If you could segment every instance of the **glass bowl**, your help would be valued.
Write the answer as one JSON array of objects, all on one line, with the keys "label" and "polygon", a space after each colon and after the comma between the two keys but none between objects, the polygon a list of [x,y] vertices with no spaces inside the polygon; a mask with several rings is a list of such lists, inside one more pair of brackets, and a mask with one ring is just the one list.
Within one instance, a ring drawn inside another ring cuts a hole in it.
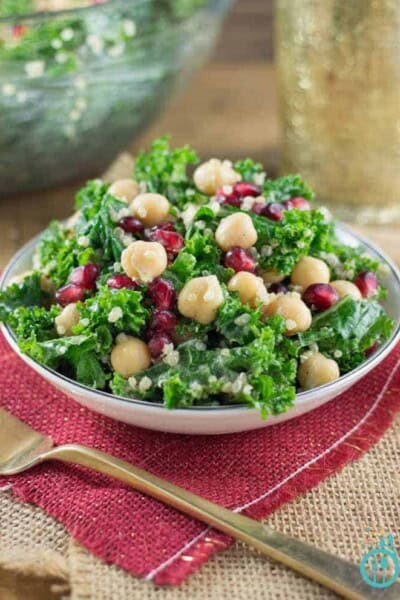
[{"label": "glass bowl", "polygon": [[0,18],[0,195],[53,186],[69,180],[87,177],[102,172],[121,150],[129,145],[137,134],[155,117],[176,87],[184,83],[209,55],[230,0],[109,0],[103,3],[66,11],[39,13],[25,16]]}]

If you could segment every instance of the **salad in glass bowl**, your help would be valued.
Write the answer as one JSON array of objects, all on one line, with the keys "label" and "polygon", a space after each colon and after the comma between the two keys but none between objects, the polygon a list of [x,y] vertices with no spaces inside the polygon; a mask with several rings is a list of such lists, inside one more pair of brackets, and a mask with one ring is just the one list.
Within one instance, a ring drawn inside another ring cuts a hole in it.
[{"label": "salad in glass bowl", "polygon": [[154,141],[150,150],[137,156],[132,178],[109,183],[99,180],[90,181],[76,196],[76,213],[66,222],[52,222],[36,244],[33,272],[25,273],[0,293],[0,319],[12,330],[23,353],[81,384],[127,398],[142,399],[171,409],[198,406],[243,405],[257,408],[263,417],[284,413],[292,406],[297,392],[329,383],[362,364],[392,333],[393,323],[380,303],[386,292],[380,281],[381,264],[374,258],[338,240],[335,225],[327,211],[313,206],[313,193],[297,174],[269,180],[261,165],[247,158],[234,163],[214,158],[200,164],[195,152],[188,147],[171,149],[167,137]]},{"label": "salad in glass bowl", "polygon": [[103,0],[0,0],[0,195],[31,189],[50,187],[69,180],[89,177],[102,172],[123,148],[128,147],[136,136],[164,106],[173,91],[182,85],[207,58],[231,0]]}]

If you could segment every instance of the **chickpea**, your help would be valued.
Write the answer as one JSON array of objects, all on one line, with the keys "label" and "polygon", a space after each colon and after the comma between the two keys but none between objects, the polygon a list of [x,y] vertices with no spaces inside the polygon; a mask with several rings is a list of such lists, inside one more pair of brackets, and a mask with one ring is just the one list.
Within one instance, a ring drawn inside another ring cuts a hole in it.
[{"label": "chickpea", "polygon": [[309,256],[305,256],[300,259],[293,270],[291,277],[291,282],[295,285],[301,286],[304,289],[313,284],[320,283],[329,283],[330,279],[330,273],[329,268],[325,262],[319,259]]},{"label": "chickpea", "polygon": [[179,294],[178,299],[178,309],[181,314],[202,324],[207,324],[215,320],[217,314],[217,310],[224,300],[223,292],[219,282],[215,275],[209,276],[197,277],[187,282]]},{"label": "chickpea", "polygon": [[302,363],[299,366],[297,375],[301,387],[305,389],[311,389],[331,382],[339,378],[340,376],[339,366],[335,360],[327,358],[319,352],[314,353]]},{"label": "chickpea", "polygon": [[140,186],[135,180],[131,179],[121,179],[116,181],[109,187],[108,192],[120,200],[126,202],[130,204],[133,200],[140,192]]},{"label": "chickpea", "polygon": [[261,276],[265,284],[268,285],[275,283],[279,283],[284,280],[286,275],[278,273],[276,270],[272,269],[270,270],[262,271]]},{"label": "chickpea", "polygon": [[123,377],[128,378],[134,374],[148,368],[151,364],[151,358],[149,350],[146,344],[138,338],[128,336],[124,336],[123,340],[115,345],[111,353],[111,363],[114,370],[122,375]]},{"label": "chickpea", "polygon": [[143,224],[147,227],[152,227],[166,220],[168,216],[170,204],[166,197],[162,195],[154,193],[143,193],[136,196],[131,205],[133,215],[142,221]]},{"label": "chickpea", "polygon": [[257,242],[257,233],[250,217],[244,213],[240,212],[237,212],[221,220],[215,233],[215,238],[220,248],[226,251],[233,246],[238,246],[245,249],[252,247]]},{"label": "chickpea", "polygon": [[263,308],[263,313],[265,317],[269,316],[280,315],[286,320],[286,335],[293,335],[300,332],[306,331],[311,326],[312,320],[312,315],[310,310],[297,293],[289,293],[282,296],[279,296],[274,299]]},{"label": "chickpea", "polygon": [[231,162],[226,160],[222,161],[214,158],[199,165],[194,172],[193,176],[196,187],[203,193],[211,196],[216,194],[218,189],[223,186],[232,186],[242,178],[233,168]]},{"label": "chickpea", "polygon": [[139,280],[146,283],[151,281],[157,276],[161,275],[166,268],[168,261],[166,252],[163,246],[157,242],[138,241],[134,241],[122,252],[121,259],[121,264],[123,269],[130,278]]},{"label": "chickpea", "polygon": [[337,280],[330,283],[331,286],[338,292],[339,298],[343,298],[349,296],[356,301],[361,299],[362,297],[361,293],[359,289],[356,285],[351,282],[344,280]]},{"label": "chickpea", "polygon": [[247,304],[251,307],[254,308],[262,302],[267,302],[268,294],[262,279],[251,273],[242,271],[235,274],[228,283],[228,289],[232,292],[238,292],[240,300],[242,304]]},{"label": "chickpea", "polygon": [[79,323],[80,318],[80,314],[77,308],[76,303],[71,303],[66,305],[59,315],[55,319],[55,324],[57,333],[61,336],[68,336],[72,335],[72,328]]}]

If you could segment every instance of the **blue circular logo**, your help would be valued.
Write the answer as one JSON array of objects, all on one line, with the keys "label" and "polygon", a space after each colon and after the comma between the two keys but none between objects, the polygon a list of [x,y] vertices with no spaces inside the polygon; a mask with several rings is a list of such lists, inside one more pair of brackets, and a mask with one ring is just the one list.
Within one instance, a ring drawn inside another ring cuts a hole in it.
[{"label": "blue circular logo", "polygon": [[360,567],[361,576],[365,583],[374,588],[381,589],[388,588],[397,581],[400,573],[400,562],[396,550],[382,547],[372,549],[365,553],[361,560]]}]

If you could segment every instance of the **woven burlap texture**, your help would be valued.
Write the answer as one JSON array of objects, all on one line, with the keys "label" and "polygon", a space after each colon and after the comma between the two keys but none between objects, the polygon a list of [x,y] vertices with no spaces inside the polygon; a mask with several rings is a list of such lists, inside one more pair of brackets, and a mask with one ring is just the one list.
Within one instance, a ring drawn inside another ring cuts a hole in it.
[{"label": "woven burlap texture", "polygon": [[[0,494],[0,566],[26,573],[39,573],[44,576],[57,576],[69,586],[70,592],[67,596],[72,600],[123,600],[128,599],[155,600],[161,597],[165,600],[212,600],[229,597],[238,600],[285,600],[289,598],[304,600],[326,600],[336,598],[333,594],[258,555],[239,543],[228,550],[215,556],[180,587],[159,589],[152,584],[132,577],[116,567],[104,564],[73,541],[60,525],[37,508],[13,500],[11,491],[5,491]],[[278,510],[268,519],[268,523],[278,530],[302,539],[330,552],[356,562],[360,561],[365,530],[369,526],[373,531],[392,532],[400,540],[400,472],[400,416],[381,441],[364,456],[308,493]]]}]

